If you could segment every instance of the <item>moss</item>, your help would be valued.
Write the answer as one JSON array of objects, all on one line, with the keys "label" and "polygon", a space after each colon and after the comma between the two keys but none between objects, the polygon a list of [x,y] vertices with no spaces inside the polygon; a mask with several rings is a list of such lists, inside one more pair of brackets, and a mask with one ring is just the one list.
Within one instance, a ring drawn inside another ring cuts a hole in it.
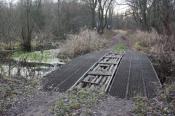
[{"label": "moss", "polygon": [[29,52],[17,51],[13,53],[12,58],[15,59],[21,60],[34,61],[41,61],[39,62],[43,61],[46,61],[51,58],[52,58],[52,57],[51,53],[47,51],[41,52]]},{"label": "moss", "polygon": [[123,43],[119,43],[114,47],[114,51],[117,52],[122,53],[127,50],[127,48]]}]

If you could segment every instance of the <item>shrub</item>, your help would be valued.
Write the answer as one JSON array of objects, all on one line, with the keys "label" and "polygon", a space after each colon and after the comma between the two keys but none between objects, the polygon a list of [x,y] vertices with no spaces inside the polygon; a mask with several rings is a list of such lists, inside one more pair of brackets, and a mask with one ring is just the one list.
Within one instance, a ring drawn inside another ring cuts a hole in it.
[{"label": "shrub", "polygon": [[61,56],[66,56],[72,58],[72,57],[76,57],[76,56],[88,53],[92,51],[100,50],[101,49],[107,45],[107,41],[102,37],[99,35],[94,31],[89,30],[85,29],[87,30],[81,30],[79,34],[77,35],[72,35],[68,37],[68,38],[62,46],[61,49]]},{"label": "shrub", "polygon": [[157,32],[153,30],[152,32],[147,32],[139,31],[133,32],[127,35],[132,39],[132,41],[133,47],[138,50],[145,51],[151,53],[153,53],[159,55],[164,53],[171,52],[175,50],[175,45],[174,47],[175,42],[174,40],[174,36],[170,36],[162,35],[158,34]]},{"label": "shrub", "polygon": [[175,114],[175,103],[174,105],[175,101],[175,92],[174,88],[175,90],[174,82],[173,84],[165,86],[165,88],[161,90],[160,91],[159,95],[157,97],[150,99],[142,97],[138,97],[134,98],[134,100],[135,106],[133,111],[136,115],[141,116],[148,116],[146,115],[153,116],[174,116]]},{"label": "shrub", "polygon": [[159,49],[155,49],[153,48],[158,47],[157,44],[158,46],[157,42],[158,43],[160,44],[162,39],[162,35],[161,37],[157,32],[153,31],[149,33],[147,32],[139,31],[137,31],[131,34],[129,34],[130,38],[132,38],[133,47],[138,50],[150,52],[152,52],[156,50],[157,50]]}]

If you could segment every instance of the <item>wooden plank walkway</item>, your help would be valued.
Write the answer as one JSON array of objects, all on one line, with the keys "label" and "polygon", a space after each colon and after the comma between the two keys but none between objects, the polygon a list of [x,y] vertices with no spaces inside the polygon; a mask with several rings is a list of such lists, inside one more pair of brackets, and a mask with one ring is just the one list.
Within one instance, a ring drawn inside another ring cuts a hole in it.
[{"label": "wooden plank walkway", "polygon": [[147,56],[141,53],[136,52],[132,51],[130,51],[126,53],[120,63],[118,70],[117,70],[113,81],[109,90],[109,94],[120,98],[130,98],[138,96],[146,96],[149,98],[151,98],[155,96],[156,94],[156,88],[161,86],[160,82],[154,69],[150,61]]},{"label": "wooden plank walkway", "polygon": [[44,77],[42,81],[43,88],[42,89],[46,91],[56,91],[63,92],[70,88],[86,71],[106,53],[107,53],[108,50],[103,50],[105,51],[95,52],[91,53],[74,59],[69,63],[65,65],[60,69],[56,70],[49,74]]},{"label": "wooden plank walkway", "polygon": [[[123,57],[116,72],[109,88],[108,89],[109,94],[120,98],[131,98],[137,96],[146,96],[150,98],[154,97],[156,93],[156,88],[161,86],[160,82],[154,69],[150,61],[147,56],[141,53],[132,51],[128,51]],[[107,51],[96,52],[92,53],[76,58],[70,62],[71,63],[64,65],[59,71],[59,69],[45,76],[43,82],[42,80],[43,88],[44,90],[49,91],[56,91],[63,92],[67,90],[74,85],[87,70],[103,56],[110,50],[105,50]]]}]

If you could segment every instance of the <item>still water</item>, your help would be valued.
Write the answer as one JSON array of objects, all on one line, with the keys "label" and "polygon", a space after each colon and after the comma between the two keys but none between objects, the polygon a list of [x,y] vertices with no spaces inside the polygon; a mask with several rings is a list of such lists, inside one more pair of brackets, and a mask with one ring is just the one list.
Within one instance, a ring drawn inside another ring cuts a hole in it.
[{"label": "still water", "polygon": [[28,79],[35,78],[40,78],[52,71],[61,67],[64,63],[65,62],[61,62],[61,60],[56,57],[55,54],[58,54],[59,50],[58,49],[56,50],[49,50],[46,52],[50,52],[52,57],[51,57],[45,61],[34,61],[36,60],[28,61],[22,61],[18,59],[0,59],[0,73],[4,78],[4,76],[9,77],[17,77],[19,76],[24,77]]}]

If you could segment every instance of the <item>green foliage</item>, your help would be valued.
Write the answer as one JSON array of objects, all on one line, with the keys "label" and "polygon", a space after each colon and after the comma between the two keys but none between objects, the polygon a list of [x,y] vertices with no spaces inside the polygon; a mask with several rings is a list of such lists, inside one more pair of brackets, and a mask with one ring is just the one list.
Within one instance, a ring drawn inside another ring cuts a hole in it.
[{"label": "green foliage", "polygon": [[39,52],[29,52],[18,51],[14,52],[14,54],[12,56],[13,59],[16,59],[30,61],[37,61],[41,62],[42,61],[46,61],[50,58],[52,58],[52,57],[51,53],[47,51]]},{"label": "green foliage", "polygon": [[[96,104],[99,99],[103,96],[104,96],[104,93],[101,92],[96,90],[86,89],[75,89],[71,91],[69,91],[66,93],[65,93],[64,97],[61,97],[55,104],[52,109],[52,111],[55,115],[59,116],[63,116],[72,115],[74,111],[78,110],[82,110],[82,108],[85,108],[87,112],[85,113],[89,113],[88,110],[89,109],[95,104]],[[81,113],[82,113],[82,111],[78,112]]]},{"label": "green foliage", "polygon": [[122,53],[126,51],[127,47],[122,43],[119,43],[115,46],[114,51],[117,52]]}]

